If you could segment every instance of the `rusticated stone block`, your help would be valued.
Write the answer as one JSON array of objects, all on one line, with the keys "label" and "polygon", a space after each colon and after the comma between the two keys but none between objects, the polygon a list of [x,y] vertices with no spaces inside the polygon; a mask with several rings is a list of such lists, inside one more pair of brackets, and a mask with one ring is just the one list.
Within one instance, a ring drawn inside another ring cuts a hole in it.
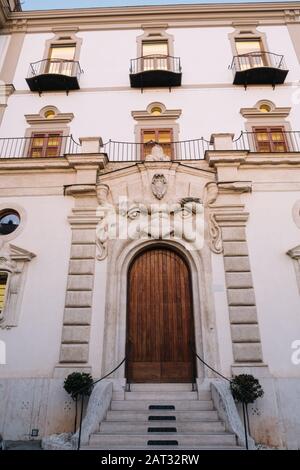
[{"label": "rusticated stone block", "polygon": [[95,244],[90,244],[80,245],[74,244],[76,245],[72,245],[71,252],[71,259],[94,259],[96,250]]},{"label": "rusticated stone block", "polygon": [[96,230],[94,229],[74,229],[72,232],[72,244],[94,244],[96,239]]},{"label": "rusticated stone block", "polygon": [[238,305],[236,306],[245,305],[255,305],[255,298],[254,289],[250,288],[252,289],[228,289],[227,293],[228,295],[228,302],[229,306],[231,306]]},{"label": "rusticated stone block", "polygon": [[222,237],[223,241],[246,241],[246,234],[245,227],[222,227]]},{"label": "rusticated stone block", "polygon": [[234,358],[236,362],[261,362],[262,360],[262,354],[261,343],[259,342],[257,343],[233,343],[233,352]]},{"label": "rusticated stone block", "polygon": [[252,324],[248,325],[244,324],[239,325],[235,324],[236,325],[231,325],[231,331],[232,341],[238,343],[246,342],[247,343],[255,342],[255,343],[260,341],[260,337],[258,325],[254,325]]},{"label": "rusticated stone block", "polygon": [[230,320],[231,324],[235,324],[235,323],[239,324],[243,323],[250,324],[257,323],[257,311],[255,306],[231,306],[229,309]]},{"label": "rusticated stone block", "polygon": [[253,285],[252,276],[250,272],[229,272],[227,273],[226,274],[226,282],[227,288],[249,288],[253,287]]},{"label": "rusticated stone block", "polygon": [[60,363],[84,363],[88,362],[89,351],[89,347],[88,344],[62,344],[61,348],[60,359]]},{"label": "rusticated stone block", "polygon": [[83,290],[87,291],[93,289],[93,285],[94,279],[92,275],[69,275],[68,278],[68,284],[67,289],[70,290]]},{"label": "rusticated stone block", "polygon": [[90,334],[90,327],[88,326],[64,326],[63,328],[62,339],[62,343],[87,343],[89,342]]},{"label": "rusticated stone block", "polygon": [[64,325],[90,325],[91,323],[91,308],[67,308],[65,309],[64,318]]},{"label": "rusticated stone block", "polygon": [[234,241],[232,242],[223,242],[224,256],[247,256],[248,254],[248,250],[247,243],[245,242],[238,242]]},{"label": "rusticated stone block", "polygon": [[224,257],[224,261],[225,271],[230,272],[230,271],[235,272],[243,272],[250,271],[250,267],[249,258],[248,256],[236,256],[232,257]]},{"label": "rusticated stone block", "polygon": [[69,274],[94,274],[95,262],[95,261],[91,259],[89,260],[72,260],[70,261]]},{"label": "rusticated stone block", "polygon": [[90,291],[68,291],[66,297],[66,307],[91,307],[92,305],[92,292]]}]

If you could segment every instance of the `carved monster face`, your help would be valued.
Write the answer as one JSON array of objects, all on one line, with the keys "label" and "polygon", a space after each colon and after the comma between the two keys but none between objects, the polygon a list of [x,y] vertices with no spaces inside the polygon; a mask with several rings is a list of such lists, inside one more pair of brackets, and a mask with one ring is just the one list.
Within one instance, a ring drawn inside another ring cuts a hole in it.
[{"label": "carved monster face", "polygon": [[130,240],[141,239],[172,240],[177,240],[184,244],[187,250],[199,250],[203,247],[204,239],[204,213],[202,203],[198,200],[184,200],[169,204],[148,204],[133,202],[123,198],[116,207],[109,205],[102,209],[102,218],[97,229],[98,242],[103,245],[112,239]]}]

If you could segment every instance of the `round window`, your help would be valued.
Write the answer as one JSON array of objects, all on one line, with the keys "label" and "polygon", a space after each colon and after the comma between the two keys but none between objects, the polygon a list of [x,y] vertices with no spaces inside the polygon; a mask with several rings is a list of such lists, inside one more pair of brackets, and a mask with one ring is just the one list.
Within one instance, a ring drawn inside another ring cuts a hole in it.
[{"label": "round window", "polygon": [[52,110],[47,110],[44,115],[46,119],[53,119],[55,116],[55,112]]},{"label": "round window", "polygon": [[267,113],[271,111],[271,107],[267,104],[262,104],[259,109],[261,109],[259,110],[263,113]]},{"label": "round window", "polygon": [[161,107],[157,106],[155,106],[151,108],[151,113],[153,116],[157,116],[162,114],[162,110]]},{"label": "round window", "polygon": [[18,213],[16,211],[7,209],[9,210],[1,211],[0,214],[0,235],[7,235],[12,233],[17,229],[20,224],[20,217]]}]

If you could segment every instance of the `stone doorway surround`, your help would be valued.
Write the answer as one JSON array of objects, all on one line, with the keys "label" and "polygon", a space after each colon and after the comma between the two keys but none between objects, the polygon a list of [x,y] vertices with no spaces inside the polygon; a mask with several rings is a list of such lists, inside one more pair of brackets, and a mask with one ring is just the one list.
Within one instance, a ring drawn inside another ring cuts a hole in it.
[{"label": "stone doorway surround", "polygon": [[[212,289],[212,281],[211,252],[206,239],[202,249],[187,251],[185,241],[136,237],[136,239],[120,239],[110,240],[106,246],[101,248],[99,260],[107,257],[107,283],[104,328],[104,336],[102,370],[102,376],[114,369],[125,357],[126,345],[127,289],[127,277],[129,266],[136,255],[141,251],[157,244],[174,249],[185,258],[191,271],[196,349],[197,353],[215,368],[220,368],[213,294]],[[110,205],[117,197],[122,188],[123,193],[130,196],[130,183],[131,177],[135,189],[134,196],[134,202],[140,198],[158,204],[151,190],[152,177],[158,172],[164,175],[168,183],[168,190],[162,200],[163,204],[187,197],[200,197],[202,201],[206,183],[215,177],[207,171],[199,176],[199,169],[186,168],[172,162],[149,162],[138,164],[138,168],[124,169],[124,180],[119,169],[119,176],[99,175],[101,183],[98,187],[103,197],[102,203],[104,208],[106,203]],[[198,388],[208,387],[208,379],[212,376],[207,368],[204,369],[198,360],[197,367],[197,378]],[[122,390],[126,383],[125,372],[125,364],[114,375],[115,389]],[[187,170],[190,174],[190,183],[186,186],[179,183],[177,178],[185,178]],[[208,237],[207,230],[204,238]],[[194,174],[196,185],[193,181]]]}]

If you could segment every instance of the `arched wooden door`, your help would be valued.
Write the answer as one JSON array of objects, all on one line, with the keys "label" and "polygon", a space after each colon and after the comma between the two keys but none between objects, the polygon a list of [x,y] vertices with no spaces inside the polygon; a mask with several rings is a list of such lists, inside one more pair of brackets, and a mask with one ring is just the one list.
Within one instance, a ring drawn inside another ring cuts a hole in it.
[{"label": "arched wooden door", "polygon": [[191,278],[188,266],[185,262],[176,252],[162,247],[158,247],[141,253],[133,262],[129,270],[128,287],[127,347],[127,377],[130,382],[193,382],[195,374],[195,369],[192,351],[190,345],[194,343],[194,332],[191,291]]}]

